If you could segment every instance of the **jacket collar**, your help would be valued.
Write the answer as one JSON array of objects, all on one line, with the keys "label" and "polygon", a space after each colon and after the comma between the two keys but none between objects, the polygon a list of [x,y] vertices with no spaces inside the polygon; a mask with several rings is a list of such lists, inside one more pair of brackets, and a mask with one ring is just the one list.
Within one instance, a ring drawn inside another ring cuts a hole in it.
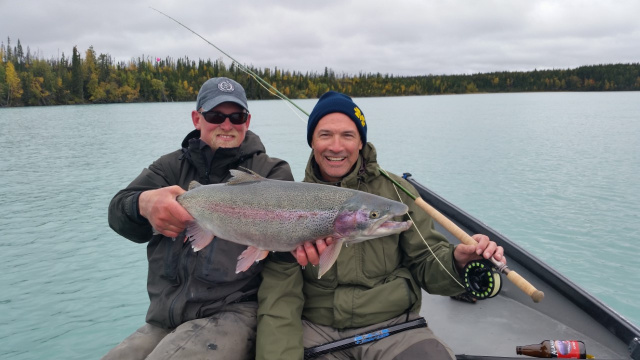
[{"label": "jacket collar", "polygon": [[[245,138],[239,147],[231,148],[220,148],[213,152],[209,146],[201,147],[200,130],[194,130],[187,135],[182,143],[182,155],[180,159],[185,159],[198,169],[200,176],[199,181],[203,184],[216,183],[228,180],[230,176],[229,170],[237,168],[240,163],[257,154],[266,152],[265,148],[260,139],[254,132],[247,131]],[[205,155],[209,152],[209,156]]]}]

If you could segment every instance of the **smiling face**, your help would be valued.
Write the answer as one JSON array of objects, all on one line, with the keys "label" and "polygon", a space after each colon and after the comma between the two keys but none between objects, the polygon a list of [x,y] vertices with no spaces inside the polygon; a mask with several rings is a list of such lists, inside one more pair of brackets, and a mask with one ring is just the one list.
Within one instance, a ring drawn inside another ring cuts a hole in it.
[{"label": "smiling face", "polygon": [[[201,134],[200,138],[214,150],[221,148],[231,148],[240,146],[244,139],[250,123],[251,115],[248,113],[248,119],[244,124],[236,125],[232,124],[228,118],[221,124],[214,124],[208,123],[198,111],[192,111],[192,120],[196,129],[200,130]],[[242,107],[237,104],[229,102],[225,102],[215,107],[209,111],[215,111],[227,114],[245,111]]]},{"label": "smiling face", "polygon": [[359,153],[363,146],[358,130],[354,122],[346,115],[342,113],[332,113],[323,117],[318,123],[314,130],[311,144],[314,158],[319,167],[320,173],[324,181],[333,182],[338,182],[349,172],[357,161]]}]

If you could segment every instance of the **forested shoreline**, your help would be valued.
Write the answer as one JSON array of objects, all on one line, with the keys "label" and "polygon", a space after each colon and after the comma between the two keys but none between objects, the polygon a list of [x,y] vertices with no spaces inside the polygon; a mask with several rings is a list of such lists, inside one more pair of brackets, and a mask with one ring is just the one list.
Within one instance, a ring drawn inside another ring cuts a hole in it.
[{"label": "forested shoreline", "polygon": [[[194,101],[201,83],[212,77],[225,76],[235,79],[244,86],[249,99],[273,99],[274,97],[234,63],[226,64],[222,59],[192,60],[187,57],[176,59],[168,57],[164,59],[141,56],[125,62],[117,62],[108,54],[97,55],[92,46],[83,55],[74,45],[70,59],[63,52],[60,58],[43,59],[32,55],[28,46],[25,50],[19,40],[14,47],[8,38],[7,43],[0,46],[0,107],[84,104],[185,101]],[[572,69],[536,70],[521,72],[498,72],[463,75],[444,75],[398,76],[376,73],[338,74],[326,67],[323,73],[248,67],[260,77],[274,86],[286,96],[293,99],[316,98],[329,90],[336,90],[357,97],[517,92],[582,91],[640,91],[640,63],[587,65]]]}]

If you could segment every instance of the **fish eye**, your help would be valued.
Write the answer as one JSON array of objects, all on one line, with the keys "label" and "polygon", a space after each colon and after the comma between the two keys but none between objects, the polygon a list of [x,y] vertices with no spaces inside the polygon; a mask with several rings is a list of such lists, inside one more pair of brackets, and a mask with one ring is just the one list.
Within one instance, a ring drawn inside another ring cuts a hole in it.
[{"label": "fish eye", "polygon": [[381,214],[377,211],[372,211],[370,214],[370,218],[375,219],[377,219],[380,215]]}]

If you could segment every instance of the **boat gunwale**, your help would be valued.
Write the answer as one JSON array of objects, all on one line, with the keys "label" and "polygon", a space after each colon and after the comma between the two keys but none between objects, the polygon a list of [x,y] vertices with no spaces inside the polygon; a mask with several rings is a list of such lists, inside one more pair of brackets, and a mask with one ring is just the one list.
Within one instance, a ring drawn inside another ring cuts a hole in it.
[{"label": "boat gunwale", "polygon": [[461,224],[472,232],[485,234],[505,249],[505,253],[522,267],[536,276],[586,313],[624,343],[630,345],[635,338],[640,337],[640,329],[617,312],[547,264],[508,238],[461,209],[414,179],[410,173],[404,173],[403,177],[417,189],[424,201],[431,205],[448,218],[456,223]]}]

